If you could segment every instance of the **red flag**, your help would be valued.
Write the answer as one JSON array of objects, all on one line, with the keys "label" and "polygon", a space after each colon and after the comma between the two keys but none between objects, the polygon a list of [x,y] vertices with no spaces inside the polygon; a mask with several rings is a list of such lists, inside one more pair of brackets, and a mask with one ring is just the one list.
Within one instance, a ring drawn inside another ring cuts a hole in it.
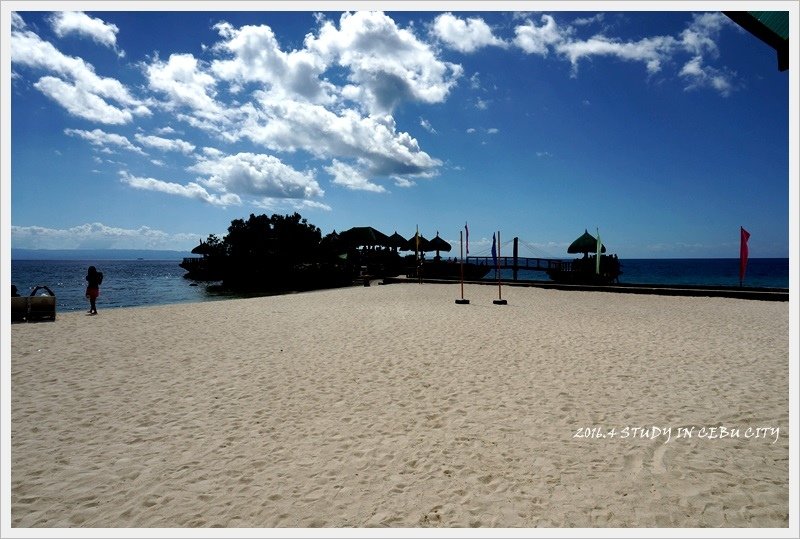
[{"label": "red flag", "polygon": [[749,253],[748,244],[750,233],[740,226],[740,287],[742,283],[745,275],[748,258]]}]

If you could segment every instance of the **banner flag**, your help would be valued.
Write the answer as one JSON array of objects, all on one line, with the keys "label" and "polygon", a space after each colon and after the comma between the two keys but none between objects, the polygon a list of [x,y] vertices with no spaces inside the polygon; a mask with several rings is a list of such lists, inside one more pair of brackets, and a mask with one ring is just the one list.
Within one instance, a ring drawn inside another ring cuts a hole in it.
[{"label": "banner flag", "polygon": [[493,235],[493,241],[491,249],[491,253],[493,260],[493,264],[496,269],[497,265],[497,259],[496,238],[494,232]]},{"label": "banner flag", "polygon": [[748,258],[749,254],[748,241],[750,237],[750,233],[740,226],[740,269],[739,274],[740,286],[742,285],[745,275]]},{"label": "banner flag", "polygon": [[465,233],[466,239],[466,254],[469,255],[469,238],[468,223],[465,222],[465,227],[466,235]]}]

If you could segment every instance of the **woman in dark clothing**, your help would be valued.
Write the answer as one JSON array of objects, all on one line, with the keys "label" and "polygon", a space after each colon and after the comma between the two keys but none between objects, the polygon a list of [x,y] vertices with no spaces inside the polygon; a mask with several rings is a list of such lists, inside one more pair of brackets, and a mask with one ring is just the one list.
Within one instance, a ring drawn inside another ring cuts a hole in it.
[{"label": "woman in dark clothing", "polygon": [[103,277],[102,272],[98,272],[94,266],[89,266],[86,278],[87,283],[86,296],[90,301],[90,309],[89,314],[97,314],[96,304],[96,300],[99,295],[99,286],[102,282]]}]

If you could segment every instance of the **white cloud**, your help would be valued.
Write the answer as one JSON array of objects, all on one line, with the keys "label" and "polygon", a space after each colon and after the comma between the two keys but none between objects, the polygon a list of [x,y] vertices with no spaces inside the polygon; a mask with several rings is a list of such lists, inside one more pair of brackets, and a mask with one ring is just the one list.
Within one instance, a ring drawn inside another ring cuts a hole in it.
[{"label": "white cloud", "polygon": [[599,13],[595,15],[590,17],[578,18],[573,21],[572,20],[572,24],[578,26],[584,26],[603,22],[605,15],[604,13]]},{"label": "white cloud", "polygon": [[686,63],[682,68],[679,74],[688,82],[685,90],[691,90],[706,87],[710,87],[716,90],[723,96],[728,96],[735,88],[733,81],[733,75],[719,69],[709,66],[703,66],[702,56],[696,56]]},{"label": "white cloud", "polygon": [[433,134],[437,134],[437,131],[436,131],[428,120],[424,118],[420,118],[420,126],[424,128],[427,131]]},{"label": "white cloud", "polygon": [[487,130],[487,134],[494,135],[492,134],[497,134],[499,133],[499,129],[497,128],[490,128],[488,129]]},{"label": "white cloud", "polygon": [[470,78],[470,88],[477,90],[482,88],[480,79],[480,75],[479,72],[475,72]]},{"label": "white cloud", "polygon": [[430,45],[418,39],[411,30],[399,28],[391,18],[380,12],[345,13],[340,17],[338,30],[330,21],[324,21],[317,36],[307,35],[304,45],[308,51],[317,55],[327,65],[334,64],[349,69],[348,80],[352,83],[342,89],[342,96],[365,105],[371,114],[380,114],[390,112],[402,101],[417,101],[425,103],[440,103],[444,101],[462,73],[461,66],[439,60]]},{"label": "white cloud", "polygon": [[[551,15],[541,15],[542,26],[538,26],[529,19],[515,28],[516,36],[514,43],[525,52],[545,57],[551,52],[571,62],[573,76],[577,76],[579,61],[600,56],[613,57],[621,60],[643,63],[649,75],[661,72],[666,65],[673,65],[680,54],[692,54],[692,59],[685,63],[679,75],[690,81],[689,88],[710,87],[727,96],[736,86],[733,80],[736,75],[723,69],[709,67],[700,68],[705,56],[718,57],[716,41],[722,28],[731,24],[722,13],[693,14],[692,20],[678,36],[658,35],[627,41],[599,34],[583,39],[577,38],[577,29],[573,26],[559,26]],[[580,27],[600,19],[577,19],[572,23]]]},{"label": "white cloud", "polygon": [[351,166],[334,159],[331,165],[324,168],[333,178],[333,184],[341,185],[351,190],[368,191],[382,193],[387,191],[384,187],[371,182],[361,171]]},{"label": "white cloud", "polygon": [[293,152],[299,149],[304,150],[319,158],[338,158],[355,159],[367,166],[369,176],[408,175],[427,174],[442,164],[421,150],[416,139],[403,132],[397,132],[394,118],[389,115],[375,115],[363,117],[354,110],[346,109],[337,114],[321,106],[305,102],[271,100],[264,94],[256,94],[261,100],[260,109],[251,111],[251,116],[243,122],[239,133],[256,143],[276,151]]},{"label": "white cloud", "polygon": [[15,12],[11,12],[11,28],[15,30],[20,30],[25,28],[26,24],[20,15]]},{"label": "white cloud", "polygon": [[257,82],[269,84],[270,92],[277,97],[300,97],[316,103],[333,103],[334,85],[320,79],[320,75],[326,70],[327,66],[320,56],[307,50],[298,50],[287,53],[282,51],[271,28],[267,26],[244,26],[238,29],[225,22],[216,24],[215,28],[225,40],[214,46],[215,50],[233,54],[233,59],[212,61],[211,71],[222,79],[240,83]]},{"label": "white cloud", "polygon": [[144,156],[148,155],[142,149],[134,145],[124,136],[105,132],[99,129],[95,129],[90,131],[75,129],[65,129],[64,133],[70,136],[77,136],[86,140],[91,144],[106,150],[110,150],[109,146],[115,146]]},{"label": "white cloud", "polygon": [[177,151],[185,154],[189,154],[194,151],[195,145],[180,139],[171,139],[155,136],[145,136],[137,133],[133,136],[138,142],[146,146],[158,149],[164,151]]},{"label": "white cloud", "polygon": [[300,172],[285,164],[275,157],[270,155],[246,153],[210,158],[202,158],[187,170],[206,176],[198,182],[214,191],[261,197],[308,199],[320,197],[324,194],[311,171]]},{"label": "white cloud", "polygon": [[701,55],[705,53],[710,53],[714,58],[718,53],[718,48],[715,42],[724,26],[735,24],[726,16],[720,12],[711,13],[693,14],[692,22],[688,26],[680,35],[680,41],[682,48],[692,55]]},{"label": "white cloud", "polygon": [[578,62],[582,59],[598,56],[612,56],[622,60],[644,62],[648,73],[655,73],[660,71],[662,62],[667,58],[676,41],[670,36],[658,36],[650,38],[645,38],[635,42],[624,42],[601,35],[596,35],[586,40],[580,41],[571,41],[558,44],[556,48],[559,53],[567,57],[573,66],[573,70],[577,71]]},{"label": "white cloud", "polygon": [[76,11],[56,12],[50,20],[54,33],[60,38],[70,34],[77,34],[90,38],[97,43],[115,50],[120,57],[124,57],[124,51],[117,50],[117,42],[116,37],[119,29],[115,24],[107,23],[98,18],[93,18],[82,12]]},{"label": "white cloud", "polygon": [[88,120],[105,124],[113,125],[128,124],[134,117],[130,110],[118,108],[110,104],[89,89],[82,85],[71,84],[55,77],[45,76],[32,86],[53,100],[74,116]]},{"label": "white cloud", "polygon": [[214,119],[219,119],[223,113],[222,108],[214,99],[216,81],[213,76],[203,71],[197,59],[192,54],[171,54],[166,62],[156,58],[145,69],[150,89],[164,93],[169,99],[168,104],[171,108],[186,107],[199,112],[206,117]]},{"label": "white cloud", "polygon": [[433,24],[432,33],[451,48],[463,53],[470,53],[487,46],[495,46],[506,47],[507,45],[504,41],[494,36],[491,29],[482,18],[470,17],[465,20],[448,13],[437,16]]},{"label": "white cloud", "polygon": [[155,191],[203,201],[213,205],[225,207],[231,205],[241,205],[241,200],[237,195],[228,193],[217,195],[211,194],[201,186],[196,183],[191,182],[186,185],[150,178],[134,176],[125,171],[120,171],[121,181],[137,189]]},{"label": "white cloud", "polygon": [[197,243],[198,238],[203,236],[198,234],[170,233],[144,226],[134,229],[127,229],[109,226],[95,222],[64,229],[58,229],[36,226],[11,226],[11,239],[13,248],[28,249],[69,249],[92,248],[136,249],[189,249]]},{"label": "white cloud", "polygon": [[515,27],[515,38],[514,43],[525,52],[529,54],[538,54],[542,56],[547,56],[550,47],[566,39],[569,33],[567,29],[560,29],[551,15],[542,15],[541,20],[543,26],[537,26],[534,22],[527,20],[525,24]]},{"label": "white cloud", "polygon": [[[127,88],[116,79],[98,76],[91,65],[80,58],[64,55],[50,43],[42,40],[34,32],[24,29],[17,24],[11,33],[11,54],[12,64],[23,65],[30,68],[44,70],[59,76],[60,80],[53,77],[43,77],[37,88],[66,108],[70,113],[83,118],[106,123],[129,123],[134,116],[147,116],[152,114],[145,103],[131,95]],[[58,96],[58,92],[65,90],[70,96]],[[82,107],[90,107],[88,111],[82,112]],[[108,100],[116,102],[116,106],[109,104]]]}]

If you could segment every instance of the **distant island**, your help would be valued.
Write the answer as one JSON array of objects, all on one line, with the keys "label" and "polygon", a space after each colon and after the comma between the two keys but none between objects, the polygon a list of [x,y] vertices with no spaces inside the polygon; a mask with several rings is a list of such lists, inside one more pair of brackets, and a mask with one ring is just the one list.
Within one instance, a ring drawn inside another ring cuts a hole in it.
[{"label": "distant island", "polygon": [[11,248],[11,260],[135,260],[139,259],[148,260],[179,260],[190,255],[189,251],[163,250],[121,249],[25,249]]}]

